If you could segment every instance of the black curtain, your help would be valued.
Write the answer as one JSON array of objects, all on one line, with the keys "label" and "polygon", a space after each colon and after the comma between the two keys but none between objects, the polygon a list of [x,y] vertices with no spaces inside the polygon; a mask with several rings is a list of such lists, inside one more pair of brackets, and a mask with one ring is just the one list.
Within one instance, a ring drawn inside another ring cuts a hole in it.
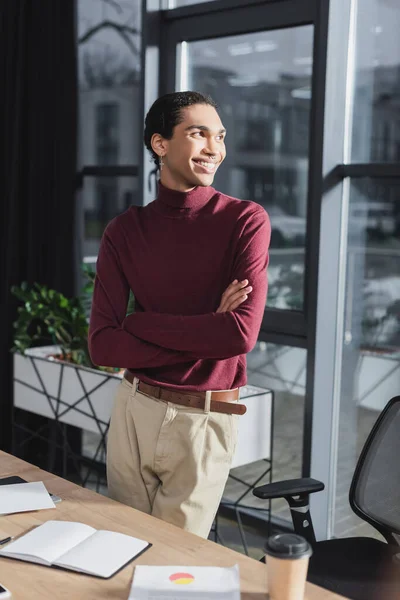
[{"label": "black curtain", "polygon": [[0,282],[1,318],[0,356],[0,449],[9,450],[11,442],[12,375],[13,363],[11,352],[13,332],[12,323],[16,316],[16,303],[10,293],[11,286],[25,281],[46,284],[70,296],[74,294],[75,268],[74,246],[75,192],[77,117],[77,77],[74,0],[0,0],[0,142],[1,146],[0,211],[1,273]]}]

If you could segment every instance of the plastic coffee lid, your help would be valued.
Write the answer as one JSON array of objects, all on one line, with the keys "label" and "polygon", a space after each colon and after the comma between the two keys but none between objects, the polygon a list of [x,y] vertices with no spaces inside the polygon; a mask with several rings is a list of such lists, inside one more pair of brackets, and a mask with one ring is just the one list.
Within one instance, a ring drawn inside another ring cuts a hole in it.
[{"label": "plastic coffee lid", "polygon": [[271,556],[284,559],[291,559],[302,558],[311,556],[312,552],[311,546],[304,537],[296,534],[286,533],[282,534],[277,534],[268,538],[266,546],[266,553]]}]

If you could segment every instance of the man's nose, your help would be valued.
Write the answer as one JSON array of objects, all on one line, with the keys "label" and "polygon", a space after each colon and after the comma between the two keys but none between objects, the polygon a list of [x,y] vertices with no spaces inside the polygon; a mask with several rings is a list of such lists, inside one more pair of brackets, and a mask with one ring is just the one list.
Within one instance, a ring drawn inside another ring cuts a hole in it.
[{"label": "man's nose", "polygon": [[217,156],[218,152],[217,142],[211,139],[209,139],[204,149],[206,153],[210,156]]}]

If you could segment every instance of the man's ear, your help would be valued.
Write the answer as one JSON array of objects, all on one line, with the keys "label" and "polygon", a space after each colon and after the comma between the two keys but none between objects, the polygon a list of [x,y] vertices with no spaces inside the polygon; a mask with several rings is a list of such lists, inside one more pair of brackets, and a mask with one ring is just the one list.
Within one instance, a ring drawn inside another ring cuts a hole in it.
[{"label": "man's ear", "polygon": [[165,156],[167,152],[168,146],[168,141],[163,138],[160,134],[157,133],[152,135],[151,142],[151,146],[154,152],[159,156]]}]

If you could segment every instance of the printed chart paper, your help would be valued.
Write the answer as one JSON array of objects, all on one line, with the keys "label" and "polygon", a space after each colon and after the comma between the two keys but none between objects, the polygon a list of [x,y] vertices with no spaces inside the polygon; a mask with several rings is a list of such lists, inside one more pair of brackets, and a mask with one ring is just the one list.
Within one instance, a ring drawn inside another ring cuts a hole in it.
[{"label": "printed chart paper", "polygon": [[240,600],[240,578],[238,565],[229,568],[213,567],[152,566],[146,566],[138,565],[135,569],[129,600]]}]

